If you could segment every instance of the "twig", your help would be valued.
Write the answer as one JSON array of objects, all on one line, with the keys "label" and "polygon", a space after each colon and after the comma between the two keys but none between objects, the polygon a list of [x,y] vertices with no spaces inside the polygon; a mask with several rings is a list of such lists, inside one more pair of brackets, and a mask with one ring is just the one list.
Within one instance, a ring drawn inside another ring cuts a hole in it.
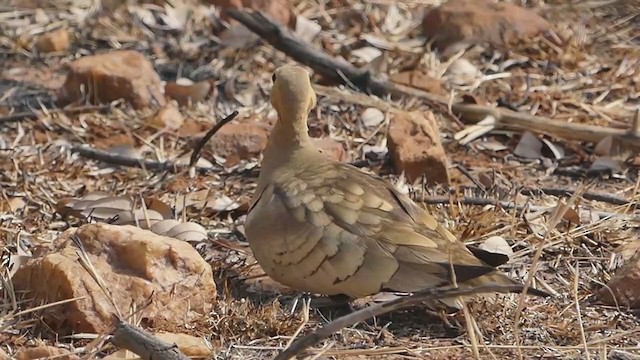
[{"label": "twig", "polygon": [[[57,110],[67,115],[75,115],[95,111],[108,111],[113,107],[109,104],[103,104],[101,105],[91,105],[69,108],[61,109]],[[0,117],[0,125],[27,120],[31,120],[36,119],[43,114],[39,112],[30,111],[25,112],[21,112],[8,115]]]},{"label": "twig", "polygon": [[435,300],[445,298],[463,297],[483,293],[507,293],[520,292],[522,289],[522,285],[510,285],[506,286],[494,285],[480,286],[482,287],[470,288],[442,287],[423,290],[405,297],[401,297],[385,302],[367,307],[339,318],[317,329],[310,334],[303,337],[292,343],[290,347],[282,351],[274,360],[287,360],[299,354],[309,347],[330,336],[343,328],[347,327],[366,320],[370,318],[420,303],[426,300]]},{"label": "twig", "polygon": [[[247,12],[242,10],[230,9],[226,12],[233,18],[264,39],[275,48],[290,56],[297,61],[310,67],[323,76],[344,85],[352,84],[361,91],[383,97],[388,95],[402,97],[407,95],[417,97],[430,102],[434,107],[442,109],[446,114],[450,99],[421,90],[382,80],[377,78],[368,71],[357,68],[348,62],[336,60],[324,52],[315,48],[310,44],[297,38],[287,30],[258,12]],[[504,108],[492,108],[480,105],[464,103],[459,99],[453,99],[451,109],[454,114],[460,114],[466,121],[477,122],[489,116],[493,116],[496,120],[496,126],[518,130],[527,130],[567,139],[593,142],[597,142],[608,136],[636,147],[640,147],[640,135],[631,130],[619,129],[589,125],[562,122],[542,117],[521,113]]]},{"label": "twig", "polygon": [[[115,154],[100,150],[91,148],[81,145],[75,145],[70,148],[71,152],[77,153],[82,156],[89,159],[101,161],[111,164],[116,165],[141,168],[148,170],[165,171],[170,171],[176,173],[189,168],[189,165],[176,163],[171,161],[158,161],[136,158]],[[206,172],[212,169],[208,167],[196,167],[196,169],[202,172]]]},{"label": "twig", "polygon": [[[452,201],[463,205],[482,206],[492,205],[501,207],[505,209],[515,209],[518,211],[528,209],[534,212],[553,209],[552,207],[525,205],[519,205],[509,201],[502,201],[489,198],[473,197],[464,197],[455,199],[445,196],[429,196],[415,200],[429,204],[442,204],[449,205]],[[603,211],[590,210],[590,213],[602,218],[621,219],[633,221],[640,221],[640,216],[621,214]]]},{"label": "twig", "polygon": [[114,331],[112,341],[115,346],[129,350],[133,352],[145,360],[157,359],[170,360],[189,360],[189,358],[181,352],[175,344],[170,344],[159,339],[139,327],[131,325],[119,319]]},{"label": "twig", "polygon": [[218,132],[223,126],[231,121],[238,115],[238,111],[236,110],[214,125],[214,127],[201,139],[199,143],[197,143],[193,150],[190,160],[189,167],[194,166],[199,158],[201,150],[214,134]]},{"label": "twig", "polygon": [[[629,200],[612,195],[595,192],[588,192],[583,192],[582,196],[584,199],[597,201],[617,205],[635,205],[638,203]],[[548,195],[559,196],[570,196],[576,191],[575,189],[553,188],[525,188],[520,191],[521,194],[526,195],[534,195],[538,193],[543,193]]]}]

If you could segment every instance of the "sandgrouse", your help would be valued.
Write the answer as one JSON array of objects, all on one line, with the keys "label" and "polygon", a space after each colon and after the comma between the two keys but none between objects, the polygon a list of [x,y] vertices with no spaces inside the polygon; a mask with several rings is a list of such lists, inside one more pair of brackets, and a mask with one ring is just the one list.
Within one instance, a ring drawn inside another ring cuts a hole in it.
[{"label": "sandgrouse", "polygon": [[[300,291],[328,295],[341,295],[356,299],[383,291],[412,292],[427,288],[451,284],[453,268],[457,285],[463,287],[490,284],[513,285],[519,283],[493,268],[506,261],[496,262],[491,253],[465,246],[423,209],[384,180],[350,165],[331,160],[314,146],[308,134],[307,120],[310,110],[316,106],[316,95],[311,86],[309,74],[304,68],[296,66],[282,66],[274,71],[271,102],[278,115],[278,119],[271,133],[264,154],[256,191],[252,200],[245,225],[246,235],[256,260],[270,277],[283,284]],[[544,296],[548,294],[538,290],[529,288],[529,294]]]}]

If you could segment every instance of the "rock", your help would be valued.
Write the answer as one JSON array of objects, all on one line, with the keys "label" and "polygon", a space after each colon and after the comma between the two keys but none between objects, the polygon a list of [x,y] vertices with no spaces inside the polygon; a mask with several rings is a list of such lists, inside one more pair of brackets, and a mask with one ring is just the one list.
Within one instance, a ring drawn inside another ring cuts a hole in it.
[{"label": "rock", "polygon": [[88,224],[64,232],[57,241],[54,251],[39,258],[31,259],[17,271],[13,279],[15,288],[27,291],[35,303],[49,303],[79,297],[85,298],[52,308],[44,314],[45,321],[57,333],[83,332],[100,333],[108,332],[114,318],[115,311],[110,301],[89,273],[78,261],[78,249],[71,240],[75,235],[81,241],[96,272],[104,281],[120,311],[127,312],[134,303],[138,309],[145,308],[138,315],[145,319],[180,325],[203,316],[211,309],[211,300],[216,297],[216,288],[210,266],[188,242],[162,236],[131,226],[120,226],[104,224]]},{"label": "rock", "polygon": [[202,358],[208,358],[212,355],[212,350],[202,338],[200,338],[185,334],[162,332],[154,333],[154,336],[163,341],[176,345],[183,354],[189,357]]},{"label": "rock", "polygon": [[235,22],[235,20],[231,19],[224,10],[228,8],[237,9],[248,9],[258,11],[262,13],[281,25],[294,29],[295,27],[295,16],[292,11],[292,6],[289,0],[205,0],[205,2],[222,8],[221,18],[226,21],[231,22]]},{"label": "rock", "polygon": [[640,251],[636,251],[636,253],[628,260],[624,264],[615,274],[605,287],[601,288],[598,293],[601,300],[608,305],[635,308],[640,308],[640,288],[638,285],[640,282]]},{"label": "rock", "polygon": [[437,94],[445,94],[446,92],[442,85],[441,81],[419,70],[414,70],[412,71],[405,71],[391,75],[390,78],[393,82],[423,90],[430,93]]},{"label": "rock", "polygon": [[62,28],[51,32],[46,33],[40,36],[35,43],[35,48],[41,53],[57,52],[67,50],[70,46],[70,38],[69,33],[67,29]]},{"label": "rock", "polygon": [[174,82],[167,82],[165,86],[165,95],[170,98],[176,100],[180,106],[184,106],[197,103],[203,101],[209,94],[212,88],[212,84],[208,81],[202,81],[197,83],[187,84],[181,84]]},{"label": "rock", "polygon": [[253,157],[257,157],[267,145],[270,128],[259,123],[254,122],[250,123],[245,122],[224,125],[209,141],[210,147],[215,155],[223,157],[227,159],[226,166],[232,166],[240,160],[245,160]]},{"label": "rock", "polygon": [[181,128],[184,124],[185,120],[182,114],[178,108],[173,104],[169,103],[161,108],[153,115],[149,117],[147,121],[149,125],[159,129],[177,130]]},{"label": "rock", "polygon": [[317,147],[324,153],[334,160],[344,162],[348,160],[348,155],[344,148],[342,144],[330,138],[324,137],[326,138],[313,138],[312,140]]},{"label": "rock", "polygon": [[391,120],[387,138],[388,146],[396,172],[400,173],[404,171],[406,178],[411,182],[425,174],[428,183],[433,184],[439,183],[448,184],[450,179],[448,172],[447,158],[441,143],[438,127],[433,112],[416,112],[405,112],[396,114]]},{"label": "rock", "polygon": [[521,40],[535,36],[551,28],[549,23],[533,11],[507,2],[495,2],[491,0],[451,0],[440,6],[427,12],[422,21],[423,31],[426,36],[434,41],[434,46],[442,50],[454,45],[470,45],[478,43],[488,43],[494,45],[503,45],[514,41]]},{"label": "rock", "polygon": [[67,350],[59,348],[52,346],[42,345],[37,347],[23,349],[17,352],[14,359],[18,360],[22,360],[49,359],[54,358],[57,360],[75,360],[80,358]]},{"label": "rock", "polygon": [[139,52],[131,50],[118,50],[96,55],[86,56],[79,59],[70,64],[70,69],[64,84],[59,90],[58,95],[59,101],[65,104],[73,102],[82,101],[86,98],[92,103],[105,103],[120,99],[124,99],[138,109],[149,107],[163,106],[166,102],[164,97],[162,83],[152,64]]}]

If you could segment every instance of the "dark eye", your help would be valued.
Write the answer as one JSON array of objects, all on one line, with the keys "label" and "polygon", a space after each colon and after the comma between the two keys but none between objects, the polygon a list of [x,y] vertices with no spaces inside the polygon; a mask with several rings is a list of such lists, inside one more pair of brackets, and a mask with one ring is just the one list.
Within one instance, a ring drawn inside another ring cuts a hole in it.
[{"label": "dark eye", "polygon": [[272,76],[272,81],[275,82],[276,80],[276,76],[275,72]]}]

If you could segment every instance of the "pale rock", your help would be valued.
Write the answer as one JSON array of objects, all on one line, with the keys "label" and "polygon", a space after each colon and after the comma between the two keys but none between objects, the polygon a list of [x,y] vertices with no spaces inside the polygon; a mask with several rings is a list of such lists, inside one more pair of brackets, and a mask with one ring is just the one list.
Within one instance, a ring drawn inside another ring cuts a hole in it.
[{"label": "pale rock", "polygon": [[150,231],[131,226],[120,226],[105,224],[88,224],[64,232],[56,242],[55,250],[41,257],[31,259],[17,271],[13,279],[16,290],[27,291],[35,304],[48,303],[82,297],[78,300],[50,308],[42,316],[52,330],[60,334],[75,332],[106,333],[113,323],[116,312],[111,302],[89,273],[80,263],[78,254],[80,250],[73,244],[72,237],[77,237],[82,244],[95,270],[106,286],[120,311],[126,312],[134,305],[143,310],[136,315],[141,319],[152,319],[180,325],[206,315],[211,308],[211,301],[216,298],[216,288],[210,266],[190,244],[177,239],[156,235]]}]

